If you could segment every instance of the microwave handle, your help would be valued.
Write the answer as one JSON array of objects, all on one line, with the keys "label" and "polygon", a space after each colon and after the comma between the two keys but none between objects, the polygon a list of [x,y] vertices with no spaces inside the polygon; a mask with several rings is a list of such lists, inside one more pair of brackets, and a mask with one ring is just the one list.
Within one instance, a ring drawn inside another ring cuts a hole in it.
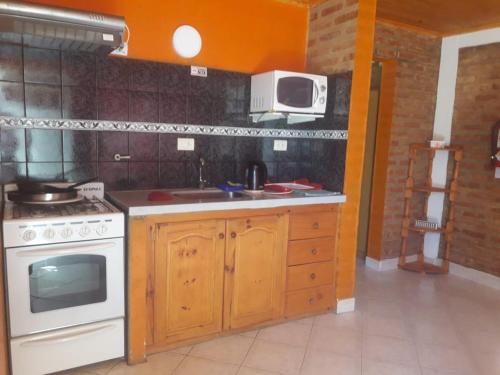
[{"label": "microwave handle", "polygon": [[116,244],[113,242],[106,242],[104,243],[75,246],[70,248],[64,247],[49,247],[41,249],[29,250],[23,251],[19,251],[16,255],[19,257],[46,256],[55,256],[64,255],[75,254],[86,251],[87,252],[97,250],[106,250],[115,247]]},{"label": "microwave handle", "polygon": [[115,326],[111,324],[107,325],[81,330],[75,332],[63,333],[49,334],[41,338],[37,338],[31,339],[21,343],[21,346],[38,346],[61,343],[72,341],[79,339],[83,337],[91,335],[105,331],[115,328]]},{"label": "microwave handle", "polygon": [[319,92],[320,90],[318,84],[316,80],[314,80],[313,83],[313,92],[314,90],[313,98],[313,102],[312,106],[315,107],[319,98]]}]

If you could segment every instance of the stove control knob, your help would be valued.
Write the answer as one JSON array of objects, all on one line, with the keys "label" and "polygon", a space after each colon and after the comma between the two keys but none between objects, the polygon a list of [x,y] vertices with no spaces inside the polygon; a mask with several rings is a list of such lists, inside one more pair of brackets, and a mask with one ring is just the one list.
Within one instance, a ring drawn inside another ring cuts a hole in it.
[{"label": "stove control knob", "polygon": [[50,239],[54,238],[55,234],[55,231],[51,228],[49,228],[45,230],[43,234],[44,238],[49,239]]},{"label": "stove control knob", "polygon": [[96,229],[97,234],[103,236],[101,235],[105,235],[108,231],[108,227],[104,224],[100,224]]},{"label": "stove control knob", "polygon": [[321,85],[320,88],[321,92],[327,91],[326,90],[326,86],[325,85]]},{"label": "stove control knob", "polygon": [[91,230],[89,226],[84,226],[79,230],[79,234],[81,237],[85,237],[88,236],[91,232]]},{"label": "stove control knob", "polygon": [[73,232],[74,231],[70,228],[69,227],[62,229],[61,233],[60,233],[62,238],[66,239],[72,236]]},{"label": "stove control knob", "polygon": [[319,100],[320,104],[324,104],[325,102],[325,98],[323,97],[322,96]]},{"label": "stove control knob", "polygon": [[36,232],[33,230],[27,230],[23,233],[22,237],[24,241],[28,242],[34,240],[36,237]]}]

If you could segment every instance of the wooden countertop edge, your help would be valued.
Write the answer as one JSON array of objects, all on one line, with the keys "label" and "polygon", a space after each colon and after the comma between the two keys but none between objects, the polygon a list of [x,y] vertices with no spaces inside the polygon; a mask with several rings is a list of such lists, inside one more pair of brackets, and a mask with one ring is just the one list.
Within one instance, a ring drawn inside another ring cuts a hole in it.
[{"label": "wooden countertop edge", "polygon": [[167,221],[174,222],[222,218],[226,219],[250,216],[260,216],[276,214],[281,214],[322,211],[334,211],[339,209],[339,206],[343,203],[330,203],[328,204],[319,204],[292,206],[285,206],[269,208],[242,209],[226,210],[209,211],[178,213],[156,214],[137,216],[131,216],[128,218],[129,222],[145,221],[153,223],[156,222],[163,222]]}]

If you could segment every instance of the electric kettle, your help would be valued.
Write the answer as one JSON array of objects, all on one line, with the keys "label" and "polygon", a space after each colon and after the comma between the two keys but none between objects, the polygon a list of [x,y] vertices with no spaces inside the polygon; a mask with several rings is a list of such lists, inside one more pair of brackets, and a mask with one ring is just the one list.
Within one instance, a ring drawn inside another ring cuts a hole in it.
[{"label": "electric kettle", "polygon": [[260,161],[250,161],[247,166],[245,173],[245,188],[249,190],[264,190],[264,185],[267,179],[267,168],[264,162]]}]

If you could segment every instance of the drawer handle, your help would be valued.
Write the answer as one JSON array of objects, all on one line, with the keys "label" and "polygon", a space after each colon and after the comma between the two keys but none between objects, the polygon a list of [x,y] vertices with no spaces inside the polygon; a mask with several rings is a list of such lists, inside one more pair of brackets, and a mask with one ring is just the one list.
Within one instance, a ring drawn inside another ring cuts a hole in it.
[{"label": "drawer handle", "polygon": [[225,236],[224,233],[219,233],[219,239],[224,239]]},{"label": "drawer handle", "polygon": [[236,233],[234,232],[231,233],[231,238],[235,238],[236,237]]},{"label": "drawer handle", "polygon": [[319,229],[319,224],[320,223],[317,222],[313,223],[312,227],[314,228],[312,229]]},{"label": "drawer handle", "polygon": [[312,296],[311,298],[309,298],[308,302],[311,306],[312,305],[315,303],[315,300]]},{"label": "drawer handle", "polygon": [[316,278],[316,274],[315,273],[311,273],[310,276],[310,278],[311,280],[315,280]]},{"label": "drawer handle", "polygon": [[314,255],[316,255],[318,252],[319,251],[315,248],[311,249],[310,252]]}]

